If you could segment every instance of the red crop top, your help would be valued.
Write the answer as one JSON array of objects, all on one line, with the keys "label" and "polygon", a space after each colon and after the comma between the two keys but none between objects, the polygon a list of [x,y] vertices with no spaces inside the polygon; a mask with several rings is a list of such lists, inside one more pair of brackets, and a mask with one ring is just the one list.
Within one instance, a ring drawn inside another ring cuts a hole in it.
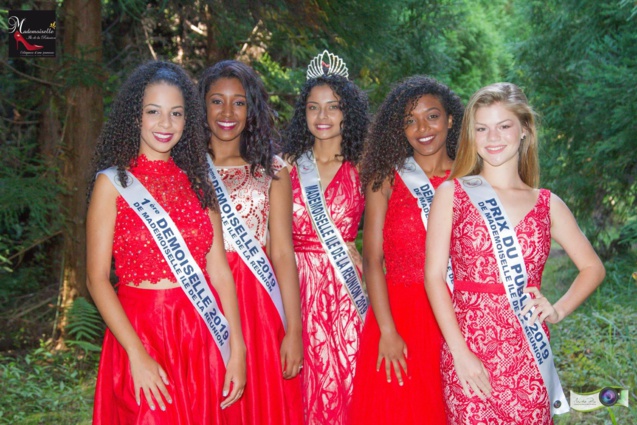
[{"label": "red crop top", "polygon": [[[212,244],[213,231],[207,210],[203,209],[189,182],[187,175],[173,162],[172,158],[167,161],[150,161],[142,154],[133,163],[129,170],[146,188],[156,200],[168,213],[180,231],[192,255],[207,276],[205,258]],[[176,282],[175,278],[153,238],[143,222],[122,197],[118,196],[116,201],[117,211],[113,244],[113,255],[115,259],[116,274],[119,279],[119,284],[131,284],[138,285],[145,280],[155,284],[164,278]]]}]

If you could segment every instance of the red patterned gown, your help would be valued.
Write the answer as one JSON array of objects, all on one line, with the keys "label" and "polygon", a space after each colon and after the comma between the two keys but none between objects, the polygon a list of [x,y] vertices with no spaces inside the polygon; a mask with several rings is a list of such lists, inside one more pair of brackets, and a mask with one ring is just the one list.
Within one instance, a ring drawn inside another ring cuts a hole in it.
[{"label": "red patterned gown", "polygon": [[[493,390],[490,398],[483,402],[476,396],[466,398],[454,369],[453,360],[447,345],[443,343],[442,362],[443,384],[449,424],[506,424],[535,425],[552,424],[547,391],[542,377],[506,295],[493,251],[490,236],[483,219],[456,179],[453,210],[453,222],[450,251],[455,279],[453,302],[459,325],[470,350],[478,356],[488,371]],[[542,274],[550,249],[550,194],[548,190],[540,189],[537,203],[515,228],[528,272],[528,286],[540,287]]]},{"label": "red patterned gown", "polygon": [[[337,278],[335,273],[313,227],[303,199],[296,167],[291,172],[294,206],[293,238],[301,288],[301,304],[303,323],[304,367],[302,372],[303,400],[306,424],[338,425],[344,423],[350,401],[360,335],[363,325],[346,288]],[[355,240],[364,208],[364,200],[358,172],[350,162],[344,162],[324,192],[327,207],[334,222],[347,243]]]},{"label": "red patterned gown", "polygon": [[[229,423],[249,425],[263,424],[292,425],[303,423],[300,377],[288,380],[283,378],[280,357],[280,345],[286,333],[278,313],[268,294],[236,251],[229,240],[224,239],[227,258],[236,283],[243,333],[247,349],[247,382],[244,393],[240,401],[226,409]],[[250,172],[250,165],[217,167],[238,213],[264,248],[268,233],[268,222],[270,207],[269,192],[272,178],[257,169],[254,177]],[[286,164],[277,156],[275,163],[275,172],[280,171]]]},{"label": "red patterned gown", "polygon": [[[206,325],[181,287],[160,290],[142,289],[134,287],[145,280],[155,284],[162,279],[176,281],[150,233],[142,221],[120,195],[116,201],[117,212],[113,244],[116,272],[119,279],[117,295],[128,318],[149,354],[167,372],[169,383],[168,390],[173,400],[172,404],[166,403],[166,411],[151,411],[143,395],[140,407],[136,403],[133,382],[127,353],[108,329],[105,335],[97,379],[93,419],[94,424],[115,425],[182,424],[197,425],[226,424],[220,408],[225,367],[220,353]],[[206,276],[206,256],[212,244],[213,230],[207,211],[203,209],[191,188],[187,175],[172,161],[151,161],[142,155],[136,161],[130,170],[169,214],[181,233],[191,253]]]},{"label": "red patterned gown", "polygon": [[[388,206],[383,229],[383,248],[386,265],[386,280],[391,312],[397,331],[404,340],[408,350],[407,362],[409,374],[402,387],[398,385],[396,377],[392,370],[392,383],[387,383],[384,362],[380,371],[376,372],[380,334],[379,327],[371,307],[367,314],[357,365],[349,424],[353,425],[418,424],[446,424],[445,411],[442,390],[440,368],[440,353],[442,337],[424,288],[424,273],[426,232],[421,217],[421,209],[399,175],[395,172],[395,182]],[[435,189],[445,180],[446,176],[430,179]]]}]

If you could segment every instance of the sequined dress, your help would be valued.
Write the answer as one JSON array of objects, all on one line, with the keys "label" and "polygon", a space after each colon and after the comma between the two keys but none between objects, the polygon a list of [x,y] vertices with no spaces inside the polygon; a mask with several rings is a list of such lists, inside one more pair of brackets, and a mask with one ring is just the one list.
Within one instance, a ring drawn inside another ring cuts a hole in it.
[{"label": "sequined dress", "polygon": [[[424,286],[424,272],[426,232],[421,217],[421,209],[399,175],[395,172],[395,181],[388,203],[383,230],[383,250],[385,257],[387,290],[391,312],[398,334],[403,338],[408,350],[407,364],[408,374],[403,386],[399,386],[395,375],[392,371],[392,383],[387,382],[384,362],[376,372],[380,337],[380,330],[372,309],[368,311],[362,337],[354,385],[352,405],[349,423],[353,425],[390,424],[445,424],[445,417],[440,370],[440,353],[442,337],[427,297]],[[430,179],[435,189],[446,179],[447,175]]]},{"label": "sequined dress", "polygon": [[[304,367],[302,372],[303,400],[306,424],[338,425],[344,423],[351,398],[352,381],[356,368],[356,357],[363,324],[345,287],[337,278],[335,273],[313,227],[304,202],[296,167],[291,172],[294,206],[293,238],[301,288],[301,304],[303,323]],[[364,200],[358,172],[350,162],[344,162],[324,192],[327,207],[335,224],[347,243],[355,240],[364,208]]]},{"label": "sequined dress", "polygon": [[[477,355],[489,372],[492,394],[484,403],[477,397],[465,397],[454,369],[453,360],[447,345],[443,344],[441,369],[443,374],[444,395],[450,424],[502,424],[537,425],[552,424],[548,397],[544,382],[523,334],[522,329],[509,304],[500,276],[487,226],[456,179],[455,184],[452,233],[450,249],[455,279],[453,303],[460,328],[470,350]],[[540,189],[536,204],[515,228],[528,272],[528,286],[540,287],[542,274],[550,249],[550,194],[548,190]],[[547,335],[549,329],[543,325]]]},{"label": "sequined dress", "polygon": [[[303,424],[300,377],[289,379],[283,379],[280,355],[281,343],[286,333],[278,313],[267,292],[235,250],[230,240],[223,238],[228,260],[236,284],[244,338],[247,349],[246,363],[247,367],[247,381],[243,396],[239,401],[225,410],[231,424],[271,424],[286,425]],[[269,192],[272,178],[258,169],[254,175],[250,174],[250,165],[216,167],[229,193],[230,198],[237,211],[264,248],[266,244],[270,206]],[[276,156],[274,167],[277,174],[286,164]]]},{"label": "sequined dress", "polygon": [[[226,424],[220,408],[225,369],[221,355],[206,325],[180,287],[162,290],[142,289],[135,286],[144,281],[156,283],[163,279],[175,280],[174,276],[147,228],[122,197],[118,196],[116,202],[117,213],[113,241],[113,255],[119,281],[117,295],[128,318],[148,353],[167,372],[169,383],[168,390],[173,400],[172,404],[166,404],[166,411],[151,410],[143,395],[140,407],[136,402],[128,355],[110,331],[106,330],[97,379],[93,419],[93,424],[206,424]],[[151,161],[142,155],[133,162],[130,170],[169,214],[180,231],[192,255],[206,275],[206,256],[212,244],[213,230],[207,211],[202,208],[184,172],[172,161]]]}]

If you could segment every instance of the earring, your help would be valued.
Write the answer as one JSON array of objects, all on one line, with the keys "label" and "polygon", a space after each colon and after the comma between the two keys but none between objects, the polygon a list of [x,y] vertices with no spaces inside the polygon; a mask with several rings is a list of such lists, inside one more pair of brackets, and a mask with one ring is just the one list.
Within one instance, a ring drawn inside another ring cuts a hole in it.
[{"label": "earring", "polygon": [[524,141],[526,138],[526,134],[523,134],[521,140],[522,141]]}]

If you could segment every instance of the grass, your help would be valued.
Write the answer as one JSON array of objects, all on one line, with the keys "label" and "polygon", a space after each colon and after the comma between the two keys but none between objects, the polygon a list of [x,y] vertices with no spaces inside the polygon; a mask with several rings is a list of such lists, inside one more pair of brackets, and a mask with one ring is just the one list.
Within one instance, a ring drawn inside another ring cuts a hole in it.
[{"label": "grass", "polygon": [[[637,424],[637,357],[637,279],[631,276],[637,269],[637,257],[626,257],[608,262],[606,281],[579,309],[558,325],[551,325],[552,345],[558,371],[567,396],[570,390],[582,393],[599,389],[606,386],[619,386],[630,389],[630,409],[620,406],[612,409],[619,425]],[[0,424],[22,424],[26,425],[45,424],[90,424],[98,354],[74,351],[52,354],[43,346],[23,356],[0,357],[0,380],[3,392],[0,397]],[[577,271],[566,256],[555,255],[549,259],[544,273],[543,292],[549,299],[556,300],[566,291]],[[612,424],[606,409],[587,413],[573,412],[555,417],[555,425]]]},{"label": "grass", "polygon": [[[637,262],[634,256],[611,261],[606,264],[607,276],[602,286],[595,291],[587,301],[561,323],[551,326],[551,343],[556,360],[556,364],[566,395],[570,398],[570,390],[580,393],[584,393],[600,389],[606,386],[618,386],[630,389],[629,398],[630,407],[617,406],[612,409],[618,424],[637,424],[637,357],[637,281],[630,275],[637,270]],[[549,299],[556,300],[565,293],[576,274],[576,270],[567,256],[554,256],[547,264],[543,279],[543,291]],[[555,418],[556,425],[587,424],[612,424],[607,409],[603,409],[593,412],[584,413],[573,411]]]}]

